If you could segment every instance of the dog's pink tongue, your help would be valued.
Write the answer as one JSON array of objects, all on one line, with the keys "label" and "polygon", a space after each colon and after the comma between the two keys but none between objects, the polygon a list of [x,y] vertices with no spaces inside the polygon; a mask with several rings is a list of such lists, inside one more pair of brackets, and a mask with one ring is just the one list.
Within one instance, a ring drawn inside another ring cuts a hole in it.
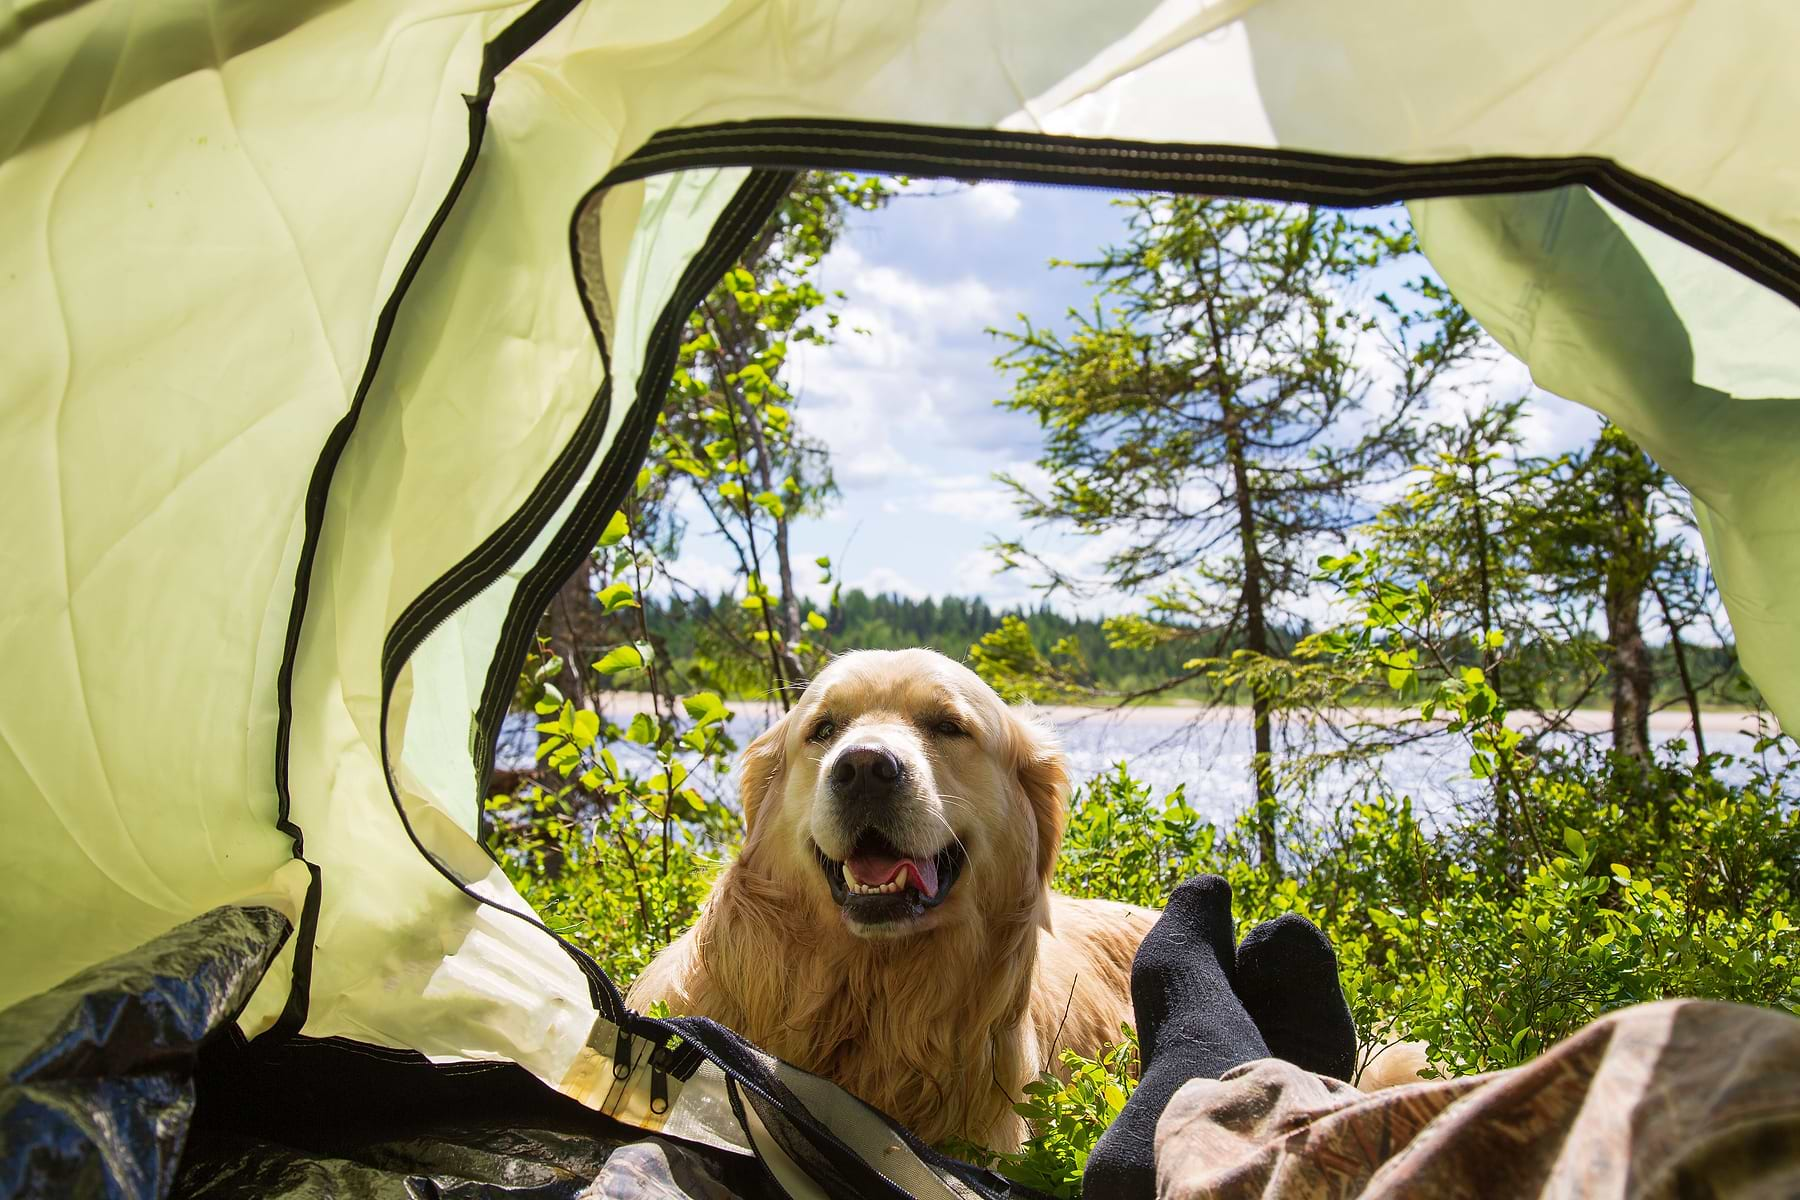
[{"label": "dog's pink tongue", "polygon": [[938,875],[935,859],[919,860],[908,858],[897,858],[875,853],[853,855],[846,862],[857,882],[865,886],[881,886],[893,880],[903,871],[908,872],[906,882],[929,898],[935,898],[938,886]]}]

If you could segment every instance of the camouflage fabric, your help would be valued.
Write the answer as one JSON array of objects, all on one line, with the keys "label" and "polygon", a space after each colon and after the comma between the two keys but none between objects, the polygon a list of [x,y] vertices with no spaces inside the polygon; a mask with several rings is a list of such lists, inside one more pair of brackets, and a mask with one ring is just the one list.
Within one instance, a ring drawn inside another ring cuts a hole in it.
[{"label": "camouflage fabric", "polygon": [[1779,1012],[1714,1002],[1666,1001],[1611,1013],[1534,1061],[1506,1072],[1402,1086],[1370,1095],[1272,1059],[1249,1063],[1219,1080],[1191,1080],[1169,1102],[1157,1130],[1158,1195],[1165,1200],[1259,1197],[1286,1200],[1419,1197],[1800,1197],[1800,1020]]}]

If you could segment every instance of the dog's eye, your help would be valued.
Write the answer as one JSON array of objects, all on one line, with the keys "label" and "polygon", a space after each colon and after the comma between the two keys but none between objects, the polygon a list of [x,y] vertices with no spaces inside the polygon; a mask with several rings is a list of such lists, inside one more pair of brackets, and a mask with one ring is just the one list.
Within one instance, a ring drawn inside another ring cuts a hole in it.
[{"label": "dog's eye", "polygon": [[808,740],[814,742],[823,742],[829,740],[836,732],[835,723],[828,717],[818,722],[812,729],[808,735]]},{"label": "dog's eye", "polygon": [[933,727],[933,732],[940,735],[950,737],[960,737],[967,736],[967,731],[960,723],[952,719],[945,718],[936,722]]}]

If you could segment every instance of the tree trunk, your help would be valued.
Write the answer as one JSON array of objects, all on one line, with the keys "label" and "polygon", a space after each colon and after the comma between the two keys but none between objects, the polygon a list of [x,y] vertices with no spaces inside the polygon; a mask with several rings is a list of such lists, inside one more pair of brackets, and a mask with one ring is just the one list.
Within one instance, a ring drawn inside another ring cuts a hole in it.
[{"label": "tree trunk", "polygon": [[1609,672],[1611,684],[1613,750],[1647,764],[1652,759],[1649,726],[1652,675],[1649,655],[1642,629],[1641,614],[1644,586],[1641,580],[1624,571],[1608,573],[1604,597],[1610,648]]},{"label": "tree trunk", "polygon": [[[1270,647],[1266,621],[1262,563],[1257,543],[1256,514],[1252,501],[1245,451],[1232,406],[1224,404],[1227,432],[1227,453],[1232,471],[1244,574],[1242,591],[1247,649],[1260,656],[1269,655]],[[1251,690],[1254,748],[1252,770],[1256,809],[1256,826],[1259,854],[1263,868],[1273,878],[1281,875],[1278,853],[1271,717],[1273,707],[1265,690],[1253,685]]]},{"label": "tree trunk", "polygon": [[[1649,725],[1652,684],[1651,665],[1642,627],[1643,599],[1651,584],[1655,555],[1654,531],[1648,518],[1648,484],[1636,475],[1619,470],[1613,472],[1612,500],[1618,524],[1614,552],[1604,567],[1603,596],[1610,648],[1609,673],[1611,686],[1613,750],[1647,765],[1651,760]],[[1635,465],[1642,461],[1642,452],[1634,446],[1612,450]]]},{"label": "tree trunk", "polygon": [[550,651],[563,660],[563,668],[552,681],[565,698],[580,708],[593,708],[596,695],[589,687],[589,664],[602,648],[596,636],[600,613],[594,597],[593,563],[588,559],[579,570],[562,584],[549,606],[548,634]]}]

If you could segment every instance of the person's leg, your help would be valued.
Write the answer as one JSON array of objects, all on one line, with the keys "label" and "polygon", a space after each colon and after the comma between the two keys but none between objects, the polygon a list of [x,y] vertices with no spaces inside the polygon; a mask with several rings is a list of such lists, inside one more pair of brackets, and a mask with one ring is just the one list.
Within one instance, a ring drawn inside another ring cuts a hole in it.
[{"label": "person's leg", "polygon": [[1354,1023],[1339,982],[1337,961],[1331,943],[1317,927],[1299,915],[1289,913],[1258,926],[1246,936],[1236,952],[1236,992],[1266,1041],[1270,1054],[1315,1073],[1350,1082],[1356,1067],[1357,1040]]},{"label": "person's leg", "polygon": [[1269,1055],[1269,1048],[1233,987],[1237,961],[1229,884],[1219,876],[1208,874],[1181,884],[1138,950],[1132,968],[1132,996],[1141,1057],[1141,1079],[1121,1114],[1100,1138],[1084,1170],[1085,1195],[1126,1200],[1155,1194],[1154,1135],[1158,1118],[1177,1089],[1194,1077],[1216,1078],[1234,1067]]},{"label": "person's leg", "polygon": [[1443,1196],[1702,1196],[1732,1199],[1800,1196],[1800,1021],[1785,1012],[1684,999],[1637,1006],[1603,1016],[1528,1064],[1492,1074],[1445,1079],[1367,1094],[1280,1060],[1259,1061],[1219,1079],[1194,1079],[1177,1091],[1158,1121],[1160,1178],[1167,1200],[1262,1200],[1277,1179],[1283,1195],[1397,1200]]}]

